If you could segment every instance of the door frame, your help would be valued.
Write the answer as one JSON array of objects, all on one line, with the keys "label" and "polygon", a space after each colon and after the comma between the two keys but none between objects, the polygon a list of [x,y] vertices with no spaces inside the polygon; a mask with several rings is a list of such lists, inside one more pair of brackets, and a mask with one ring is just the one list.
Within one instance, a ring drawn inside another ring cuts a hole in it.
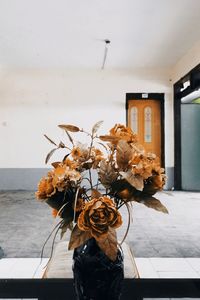
[{"label": "door frame", "polygon": [[[196,66],[180,79],[173,85],[174,99],[174,186],[175,190],[182,190],[182,176],[181,155],[181,98],[186,96],[193,92],[194,91],[200,88],[200,64]],[[184,83],[189,80],[190,84],[187,88],[183,89],[184,85]]]},{"label": "door frame", "polygon": [[161,164],[164,168],[165,166],[165,151],[164,130],[164,116],[165,118],[164,111],[164,103],[165,99],[164,97],[164,93],[126,93],[126,102],[125,106],[126,110],[126,124],[128,127],[128,106],[130,101],[133,100],[155,100],[160,101],[160,105],[161,111],[160,110],[161,122],[161,160]]}]

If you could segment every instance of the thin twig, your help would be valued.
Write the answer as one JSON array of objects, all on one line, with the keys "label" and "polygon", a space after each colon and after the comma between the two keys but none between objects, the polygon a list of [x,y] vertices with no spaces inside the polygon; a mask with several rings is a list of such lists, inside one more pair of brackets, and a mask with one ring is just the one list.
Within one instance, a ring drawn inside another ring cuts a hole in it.
[{"label": "thin twig", "polygon": [[91,169],[89,169],[89,176],[90,180],[88,181],[90,181],[91,189],[93,189],[92,180]]},{"label": "thin twig", "polygon": [[74,210],[73,223],[75,223],[76,210],[76,206],[78,197],[79,189],[80,191],[80,186],[78,187],[77,188],[75,196],[74,206]]},{"label": "thin twig", "polygon": [[66,221],[62,220],[62,222],[61,222],[59,227],[57,229],[54,235],[52,243],[51,251],[49,260],[46,266],[47,267],[52,257],[54,248],[55,241],[57,234],[61,227],[64,223]]},{"label": "thin twig", "polygon": [[124,236],[121,242],[120,243],[121,246],[122,244],[126,238],[130,227],[130,217],[131,215],[129,206],[126,202],[125,204],[128,212],[128,223],[126,231]]},{"label": "thin twig", "polygon": [[53,233],[56,229],[56,228],[60,228],[60,226],[63,220],[62,220],[57,224],[56,225],[50,233],[46,240],[45,241],[42,248],[40,256],[40,261],[33,275],[33,279],[35,275],[38,270],[38,269],[42,262],[43,257],[44,249],[48,241],[52,235]]}]

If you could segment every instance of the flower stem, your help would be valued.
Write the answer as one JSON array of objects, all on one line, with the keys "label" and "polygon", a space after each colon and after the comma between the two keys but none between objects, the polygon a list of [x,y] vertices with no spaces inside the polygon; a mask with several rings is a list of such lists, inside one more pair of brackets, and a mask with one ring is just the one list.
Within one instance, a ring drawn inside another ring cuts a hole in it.
[{"label": "flower stem", "polygon": [[125,203],[128,213],[128,223],[126,231],[124,236],[121,242],[120,243],[120,247],[126,238],[130,227],[130,221],[131,217],[130,208],[128,204],[128,203],[125,202],[124,205]]}]

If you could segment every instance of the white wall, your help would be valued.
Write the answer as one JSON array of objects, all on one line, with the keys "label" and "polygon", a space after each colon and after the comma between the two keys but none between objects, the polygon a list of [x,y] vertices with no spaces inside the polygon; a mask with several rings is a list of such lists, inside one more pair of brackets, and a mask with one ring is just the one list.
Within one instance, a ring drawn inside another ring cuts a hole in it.
[{"label": "white wall", "polygon": [[0,135],[1,139],[0,156],[0,168],[45,168],[44,161],[45,156],[52,147],[43,136],[44,132],[50,137],[58,142],[61,138],[66,141],[66,135],[57,126],[57,124],[68,123],[74,124],[89,130],[94,123],[100,120],[105,120],[100,132],[104,133],[116,123],[126,123],[125,101],[126,93],[137,92],[160,92],[165,93],[165,125],[166,147],[165,151],[166,161],[166,167],[173,167],[173,127],[172,96],[168,70],[137,70],[133,71],[91,70],[67,70],[55,69],[7,70],[0,70]]},{"label": "white wall", "polygon": [[173,68],[172,71],[172,76],[171,76],[173,83],[177,82],[182,77],[185,75],[192,69],[200,63],[200,41],[194,45],[176,64]]}]

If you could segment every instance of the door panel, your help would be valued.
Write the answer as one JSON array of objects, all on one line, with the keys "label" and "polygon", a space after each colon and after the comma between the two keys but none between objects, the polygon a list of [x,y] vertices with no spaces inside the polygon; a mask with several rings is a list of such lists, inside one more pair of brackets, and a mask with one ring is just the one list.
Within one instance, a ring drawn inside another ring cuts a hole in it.
[{"label": "door panel", "polygon": [[128,105],[128,126],[130,126],[134,132],[138,134],[139,142],[141,144],[145,147],[146,151],[155,153],[161,159],[161,106],[160,101],[156,100],[149,100],[151,99],[146,100],[140,99],[142,100],[129,100]]},{"label": "door panel", "polygon": [[200,124],[200,104],[194,104],[181,104],[181,170],[182,170],[181,174],[182,188],[183,190],[198,191],[200,190],[200,161],[199,157],[200,151],[200,136],[199,132]]}]

